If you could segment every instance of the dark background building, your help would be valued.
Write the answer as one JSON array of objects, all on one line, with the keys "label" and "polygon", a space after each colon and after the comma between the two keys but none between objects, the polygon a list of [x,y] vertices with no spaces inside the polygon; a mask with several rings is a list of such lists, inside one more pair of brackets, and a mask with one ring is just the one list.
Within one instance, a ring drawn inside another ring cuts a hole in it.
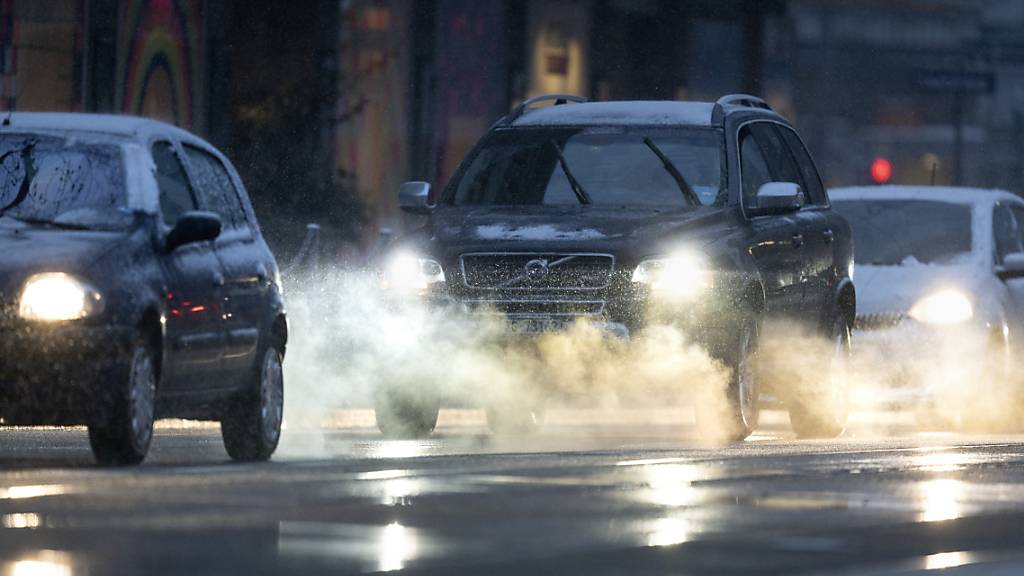
[{"label": "dark background building", "polygon": [[1024,0],[999,0],[471,0],[0,0],[0,108],[113,112],[154,116],[193,130],[228,152],[241,170],[270,240],[285,254],[296,248],[310,220],[323,225],[325,243],[343,258],[359,259],[376,242],[380,228],[402,226],[395,199],[398,184],[407,179],[426,179],[441,187],[483,130],[518,101],[544,92],[571,92],[598,99],[712,99],[739,91],[758,93],[799,125],[831,185],[872,183],[870,165],[879,157],[891,162],[893,183],[948,183],[1024,190]]}]

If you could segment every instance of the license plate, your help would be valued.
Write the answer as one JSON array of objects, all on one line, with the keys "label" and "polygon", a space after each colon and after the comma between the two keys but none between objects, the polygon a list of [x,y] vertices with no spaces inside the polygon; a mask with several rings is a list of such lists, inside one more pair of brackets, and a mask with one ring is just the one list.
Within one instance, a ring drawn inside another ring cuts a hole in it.
[{"label": "license plate", "polygon": [[569,324],[569,320],[554,318],[524,318],[509,321],[510,330],[514,333],[525,334],[539,334],[549,332],[554,332],[564,330]]}]

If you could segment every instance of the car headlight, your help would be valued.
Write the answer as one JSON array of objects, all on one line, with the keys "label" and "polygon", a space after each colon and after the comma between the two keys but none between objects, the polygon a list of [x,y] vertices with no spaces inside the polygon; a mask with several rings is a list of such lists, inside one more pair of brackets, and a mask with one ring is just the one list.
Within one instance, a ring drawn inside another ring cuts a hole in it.
[{"label": "car headlight", "polygon": [[410,292],[422,293],[429,289],[432,285],[445,282],[445,276],[442,266],[435,260],[420,257],[407,253],[398,253],[390,258],[384,272],[384,288],[404,292]]},{"label": "car headlight", "polygon": [[76,277],[63,273],[42,273],[31,276],[26,282],[19,299],[19,316],[27,320],[52,322],[81,319],[98,313],[102,307],[102,295],[96,290]]},{"label": "car headlight", "polygon": [[945,289],[926,296],[915,303],[911,308],[909,312],[910,317],[922,323],[938,325],[946,325],[957,324],[968,320],[974,316],[973,306],[969,298],[963,293],[957,290]]},{"label": "car headlight", "polygon": [[640,263],[634,271],[632,277],[633,282],[648,286],[653,293],[673,299],[690,299],[710,288],[712,281],[711,272],[704,258],[697,254],[689,252],[680,252],[664,258],[646,260]]}]

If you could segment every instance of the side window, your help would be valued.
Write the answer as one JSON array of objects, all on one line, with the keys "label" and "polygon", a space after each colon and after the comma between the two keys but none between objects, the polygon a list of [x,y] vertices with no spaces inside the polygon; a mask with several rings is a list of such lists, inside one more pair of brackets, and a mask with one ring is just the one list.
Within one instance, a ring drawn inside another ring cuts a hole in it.
[{"label": "side window", "polygon": [[224,227],[238,228],[246,226],[245,213],[235,187],[227,170],[219,159],[205,151],[185,144],[184,149],[194,176],[196,185],[207,207],[221,217]]},{"label": "side window", "polygon": [[756,194],[762,185],[772,180],[765,158],[757,141],[748,127],[744,127],[739,133],[739,148],[742,184],[742,202],[745,207],[756,207]]},{"label": "side window", "polygon": [[198,208],[182,165],[169,142],[156,142],[152,148],[152,154],[156,170],[156,177],[159,193],[159,199],[163,222],[167,225],[173,227],[181,215],[186,212]]},{"label": "side window", "polygon": [[995,251],[995,264],[1002,264],[1006,255],[1023,251],[1021,243],[1021,232],[1018,218],[1022,215],[1015,215],[1007,205],[998,205],[994,208],[993,217],[993,239]]},{"label": "side window", "polygon": [[802,178],[794,160],[775,125],[768,122],[758,122],[749,126],[763,153],[774,182],[792,182],[800,185],[804,189]]},{"label": "side window", "polygon": [[828,201],[821,178],[808,152],[795,131],[788,128],[779,127],[778,130],[782,135],[796,161],[798,169],[802,177],[802,182],[806,195],[812,203],[819,205],[827,205]]}]

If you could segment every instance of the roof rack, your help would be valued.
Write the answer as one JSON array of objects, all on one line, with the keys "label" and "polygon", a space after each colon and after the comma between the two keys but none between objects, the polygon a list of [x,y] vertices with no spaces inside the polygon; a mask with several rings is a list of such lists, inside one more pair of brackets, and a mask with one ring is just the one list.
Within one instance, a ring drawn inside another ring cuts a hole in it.
[{"label": "roof rack", "polygon": [[771,110],[771,108],[764,99],[754,96],[746,94],[731,94],[720,97],[716,103],[723,106],[729,105],[738,106],[743,106]]},{"label": "roof rack", "polygon": [[527,99],[516,107],[504,118],[504,124],[510,124],[529,110],[532,105],[541,102],[553,100],[555,101],[554,105],[561,105],[569,102],[578,103],[586,103],[588,99],[580,96],[569,94],[546,94]]}]

